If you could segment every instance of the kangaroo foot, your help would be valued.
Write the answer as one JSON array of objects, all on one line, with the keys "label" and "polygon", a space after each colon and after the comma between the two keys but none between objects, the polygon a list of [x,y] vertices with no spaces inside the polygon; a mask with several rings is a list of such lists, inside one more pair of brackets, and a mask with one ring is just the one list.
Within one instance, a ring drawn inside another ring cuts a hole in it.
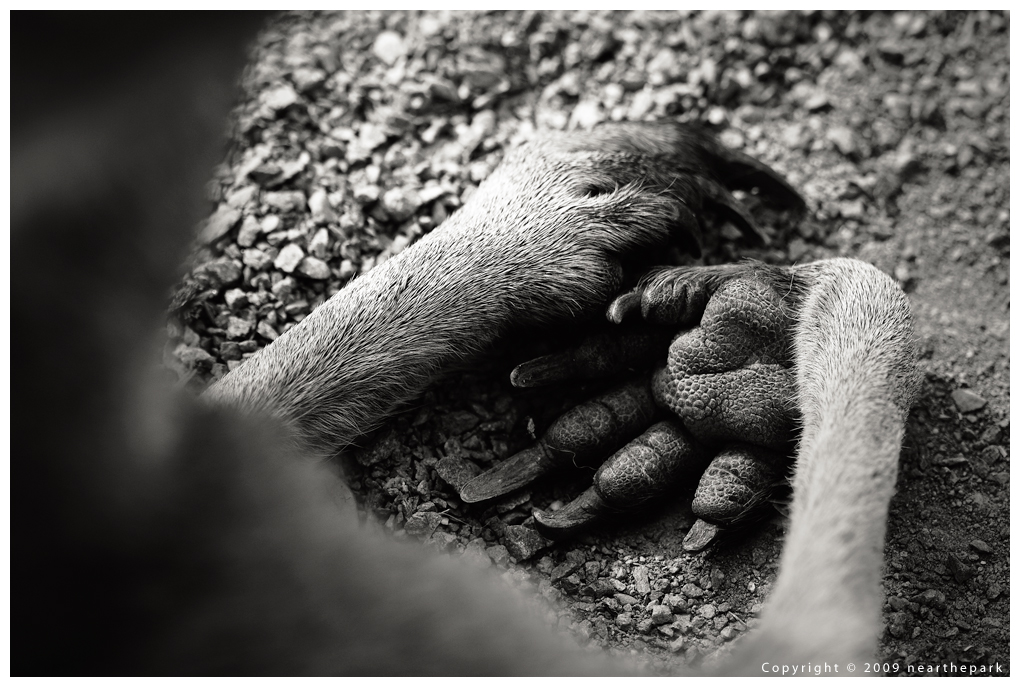
[{"label": "kangaroo foot", "polygon": [[699,519],[684,544],[692,552],[708,546],[721,533],[754,519],[784,481],[786,457],[791,451],[796,414],[789,338],[798,294],[788,270],[749,263],[722,267],[675,268],[653,274],[636,289],[615,299],[607,314],[617,323],[637,311],[647,322],[681,329],[665,352],[660,329],[644,331],[615,340],[605,335],[588,340],[576,349],[523,363],[511,375],[516,386],[534,386],[589,378],[666,361],[649,386],[634,383],[573,409],[554,423],[538,443],[466,484],[461,494],[465,501],[477,502],[506,494],[557,468],[573,466],[595,467],[612,453],[596,473],[592,487],[560,511],[534,514],[540,527],[549,534],[568,534],[604,516],[636,508],[653,499],[699,481],[692,508]]}]

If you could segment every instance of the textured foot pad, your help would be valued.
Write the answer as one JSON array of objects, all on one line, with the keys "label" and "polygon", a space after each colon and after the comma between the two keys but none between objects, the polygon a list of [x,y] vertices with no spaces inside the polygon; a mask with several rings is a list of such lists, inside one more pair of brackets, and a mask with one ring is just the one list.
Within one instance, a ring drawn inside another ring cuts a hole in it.
[{"label": "textured foot pad", "polygon": [[[710,444],[738,441],[784,450],[793,434],[796,411],[789,333],[793,324],[788,314],[789,307],[768,281],[756,277],[752,269],[748,275],[727,280],[716,286],[705,275],[689,270],[671,280],[659,279],[659,286],[647,296],[662,310],[668,310],[670,301],[665,292],[680,294],[685,309],[694,301],[706,301],[698,326],[677,336],[671,344],[665,373],[660,373],[655,383],[656,398],[680,418],[696,438]],[[703,289],[712,287],[716,289],[706,297]]]}]

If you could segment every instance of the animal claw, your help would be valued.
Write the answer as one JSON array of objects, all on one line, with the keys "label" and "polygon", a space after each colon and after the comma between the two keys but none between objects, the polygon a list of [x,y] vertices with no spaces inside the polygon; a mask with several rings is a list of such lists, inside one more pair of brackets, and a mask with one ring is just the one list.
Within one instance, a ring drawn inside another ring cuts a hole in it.
[{"label": "animal claw", "polygon": [[807,205],[803,197],[785,178],[763,162],[738,151],[726,149],[720,143],[717,148],[726,150],[720,155],[726,170],[721,174],[728,182],[729,186],[748,190],[755,188],[774,202],[799,212],[805,210]]},{"label": "animal claw", "polygon": [[466,503],[476,503],[496,498],[507,494],[532,482],[556,467],[555,463],[549,460],[539,443],[518,453],[495,467],[467,482],[460,490],[460,498]]},{"label": "animal claw", "polygon": [[568,535],[598,519],[604,513],[611,509],[592,486],[579,496],[562,508],[556,511],[534,511],[533,515],[540,532],[551,537]]},{"label": "animal claw", "polygon": [[730,221],[734,223],[747,239],[762,246],[771,245],[768,237],[759,226],[747,208],[723,185],[708,177],[701,177],[699,181],[699,185],[707,200],[715,205]]},{"label": "animal claw", "polygon": [[641,289],[637,289],[617,296],[610,304],[607,309],[607,319],[615,324],[620,324],[628,317],[641,312],[642,293]]}]

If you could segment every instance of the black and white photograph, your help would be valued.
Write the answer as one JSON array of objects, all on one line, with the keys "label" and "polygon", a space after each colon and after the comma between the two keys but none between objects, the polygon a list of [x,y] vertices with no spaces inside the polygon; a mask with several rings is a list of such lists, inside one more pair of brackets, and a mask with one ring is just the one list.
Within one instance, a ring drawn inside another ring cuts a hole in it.
[{"label": "black and white photograph", "polygon": [[1010,13],[1006,11],[669,10],[375,10],[259,12],[10,11],[11,291],[10,674],[21,676],[669,676],[1010,676]]}]

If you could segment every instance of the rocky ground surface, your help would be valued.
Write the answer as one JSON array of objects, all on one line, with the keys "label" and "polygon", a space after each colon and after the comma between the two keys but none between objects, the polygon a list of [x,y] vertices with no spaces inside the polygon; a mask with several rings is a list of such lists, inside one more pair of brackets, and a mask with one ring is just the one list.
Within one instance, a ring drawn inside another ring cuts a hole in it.
[{"label": "rocky ground surface", "polygon": [[[407,247],[461,206],[510,145],[539,129],[587,128],[606,120],[678,119],[705,123],[728,144],[782,170],[808,200],[809,216],[800,222],[759,213],[775,247],[751,250],[728,225],[710,243],[704,260],[714,264],[747,255],[783,265],[834,256],[861,257],[895,277],[910,295],[923,348],[924,389],[910,420],[886,548],[884,623],[879,672],[906,674],[944,664],[1009,667],[1009,17],[992,13],[556,13],[461,13],[286,15],[267,28],[257,43],[234,124],[232,152],[209,183],[210,214],[173,302],[166,362],[183,383],[199,390],[286,331],[349,281]],[[549,601],[549,619],[587,643],[644,659],[653,670],[672,670],[710,660],[751,628],[774,580],[785,522],[780,515],[705,554],[685,555],[679,545],[693,520],[686,497],[566,542],[551,544],[533,531],[531,510],[563,503],[581,490],[590,476],[549,480],[491,507],[467,507],[451,486],[521,449],[557,415],[592,389],[539,394],[512,389],[506,373],[526,356],[514,345],[454,374],[347,465],[366,516],[398,536],[503,572],[506,581]]]}]

